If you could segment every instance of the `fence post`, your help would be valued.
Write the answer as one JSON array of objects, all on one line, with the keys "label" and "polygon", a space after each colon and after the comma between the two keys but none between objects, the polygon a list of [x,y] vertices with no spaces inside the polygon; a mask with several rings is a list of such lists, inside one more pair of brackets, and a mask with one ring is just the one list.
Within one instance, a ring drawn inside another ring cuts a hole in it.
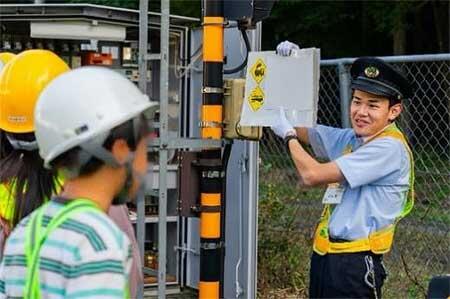
[{"label": "fence post", "polygon": [[341,120],[341,124],[343,128],[347,128],[351,127],[350,122],[349,112],[350,96],[351,96],[350,89],[350,74],[348,69],[346,68],[344,63],[340,62],[338,65],[339,82],[340,94],[340,100]]}]

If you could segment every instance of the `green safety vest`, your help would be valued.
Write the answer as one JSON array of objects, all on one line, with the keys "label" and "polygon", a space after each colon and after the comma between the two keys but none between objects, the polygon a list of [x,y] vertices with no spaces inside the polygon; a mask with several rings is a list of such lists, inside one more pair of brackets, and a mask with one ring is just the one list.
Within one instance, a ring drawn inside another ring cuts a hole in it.
[{"label": "green safety vest", "polygon": [[[32,215],[25,230],[25,252],[27,269],[26,270],[26,282],[24,292],[24,298],[41,299],[39,276],[40,252],[42,246],[52,231],[59,227],[65,221],[76,213],[91,212],[101,213],[101,211],[95,203],[86,199],[75,199],[67,204],[57,212],[46,227],[42,226],[44,214],[47,209],[50,202],[47,202]],[[129,293],[128,282],[125,287],[125,294],[126,298],[129,298]]]}]

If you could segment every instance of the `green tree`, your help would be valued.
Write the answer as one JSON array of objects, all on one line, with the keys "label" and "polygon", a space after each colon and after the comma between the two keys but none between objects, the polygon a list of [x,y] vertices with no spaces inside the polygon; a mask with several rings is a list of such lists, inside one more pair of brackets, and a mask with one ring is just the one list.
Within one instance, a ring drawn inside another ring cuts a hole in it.
[{"label": "green tree", "polygon": [[263,23],[263,49],[273,49],[278,42],[287,39],[298,43],[303,47],[315,46],[320,47],[324,58],[352,56],[432,53],[449,51],[449,1],[430,1],[426,0],[404,1],[327,1],[281,0],[275,4],[270,18]]},{"label": "green tree", "polygon": [[[309,0],[279,0],[275,4],[270,17],[263,22],[263,34],[262,49],[274,49],[279,42],[287,39],[300,44],[303,47],[321,47],[323,58],[342,57],[370,55],[414,54],[443,52],[450,51],[449,34],[449,1],[414,0],[410,1],[320,1]],[[171,13],[186,16],[201,17],[201,0],[171,0]],[[89,3],[127,8],[138,9],[140,0],[88,0]],[[154,0],[148,2],[151,11],[160,12],[160,1]],[[64,2],[79,3],[85,3],[87,0],[63,0]],[[46,2],[55,1],[61,2],[61,0],[46,0]],[[242,1],[240,0],[225,0],[229,1]]]}]

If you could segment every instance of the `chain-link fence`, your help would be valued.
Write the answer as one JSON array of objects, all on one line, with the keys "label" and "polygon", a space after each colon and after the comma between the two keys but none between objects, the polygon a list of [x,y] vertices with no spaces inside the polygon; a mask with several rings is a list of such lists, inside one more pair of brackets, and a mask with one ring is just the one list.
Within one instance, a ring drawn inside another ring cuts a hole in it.
[{"label": "chain-link fence", "polygon": [[[414,209],[408,217],[401,221],[396,233],[393,250],[385,257],[389,275],[384,287],[384,298],[423,298],[430,278],[437,274],[450,273],[450,55],[425,55],[427,56],[387,57],[386,60],[399,69],[411,80],[415,89],[415,96],[404,104],[404,110],[399,123],[408,136],[415,156],[416,190],[416,200]],[[321,200],[324,189],[316,188],[308,189],[300,186],[295,168],[281,140],[268,130],[264,134],[260,149],[261,162],[260,167],[259,267],[259,288],[261,296],[269,297],[269,290],[278,289],[274,297],[286,297],[288,293],[294,292],[296,297],[306,297],[313,230],[322,209]],[[340,60],[322,61],[319,100],[318,123],[338,127],[349,124],[348,117],[350,93],[348,89],[349,69],[352,59]]]}]

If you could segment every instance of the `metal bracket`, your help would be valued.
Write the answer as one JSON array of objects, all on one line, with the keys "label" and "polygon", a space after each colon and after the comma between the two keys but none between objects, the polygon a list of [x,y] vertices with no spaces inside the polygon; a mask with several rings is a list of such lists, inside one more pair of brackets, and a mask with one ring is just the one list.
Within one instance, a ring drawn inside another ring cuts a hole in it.
[{"label": "metal bracket", "polygon": [[208,243],[202,243],[200,244],[200,248],[206,250],[214,250],[218,249],[225,248],[225,246],[223,242],[216,243],[212,243],[206,242]]},{"label": "metal bracket", "polygon": [[199,123],[199,127],[202,128],[222,128],[223,126],[224,125],[220,122],[212,121],[202,121],[200,122]]},{"label": "metal bracket", "polygon": [[221,170],[205,170],[207,171],[202,171],[201,175],[203,179],[204,178],[224,178],[225,176],[225,172]]},{"label": "metal bracket", "polygon": [[159,53],[155,54],[147,54],[145,57],[145,59],[149,61],[156,60],[161,60],[161,54]]},{"label": "metal bracket", "polygon": [[196,213],[219,213],[222,211],[221,206],[207,206],[201,205],[203,206],[197,205],[191,207],[191,210]]},{"label": "metal bracket", "polygon": [[202,89],[202,93],[213,93],[217,94],[225,92],[223,88],[213,87],[205,87]]},{"label": "metal bracket", "polygon": [[[222,140],[218,139],[209,139],[187,138],[177,138],[175,139],[169,139],[167,145],[166,149],[184,149],[186,148],[197,149],[221,147],[226,143],[230,142],[222,138]],[[149,149],[154,148],[159,148],[162,140],[158,139],[153,139],[149,141],[148,145]]]},{"label": "metal bracket", "polygon": [[193,254],[198,256],[199,254],[200,256],[200,253],[194,249],[186,247],[175,246],[174,249],[176,251],[189,252]]},{"label": "metal bracket", "polygon": [[215,26],[220,25],[227,26],[229,23],[230,22],[226,19],[224,19],[224,21],[220,23],[207,23],[203,22],[202,21],[201,26]]},{"label": "metal bracket", "polygon": [[193,206],[197,205],[200,197],[199,186],[199,170],[193,162],[197,159],[198,152],[180,152],[180,170],[178,176],[179,183],[179,187],[180,191],[178,195],[179,196],[178,203],[178,209],[180,216],[189,217],[198,217],[198,213],[194,212],[192,208]]}]

